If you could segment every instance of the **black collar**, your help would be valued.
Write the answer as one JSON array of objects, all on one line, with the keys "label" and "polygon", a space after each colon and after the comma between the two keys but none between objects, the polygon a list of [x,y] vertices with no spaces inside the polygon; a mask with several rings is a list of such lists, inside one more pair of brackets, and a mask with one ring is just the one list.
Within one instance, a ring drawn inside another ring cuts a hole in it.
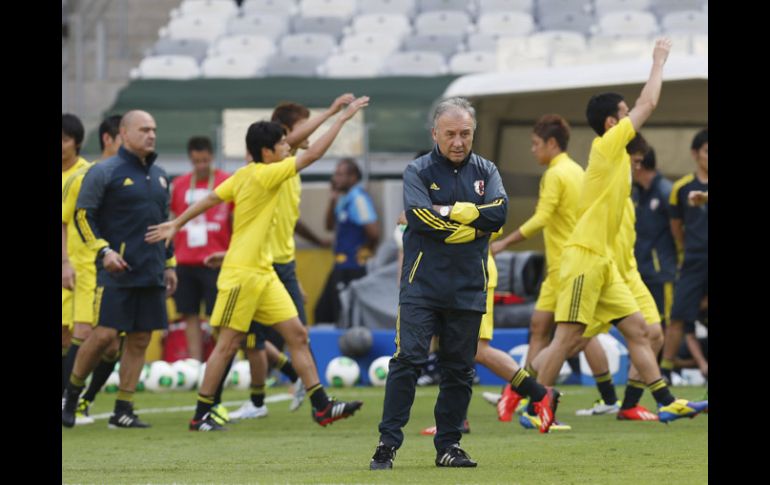
[{"label": "black collar", "polygon": [[459,165],[457,165],[442,154],[438,146],[439,145],[434,145],[431,155],[432,159],[438,162],[443,163],[448,165],[454,169],[459,169],[465,166],[469,161],[473,153],[471,150],[468,155]]}]

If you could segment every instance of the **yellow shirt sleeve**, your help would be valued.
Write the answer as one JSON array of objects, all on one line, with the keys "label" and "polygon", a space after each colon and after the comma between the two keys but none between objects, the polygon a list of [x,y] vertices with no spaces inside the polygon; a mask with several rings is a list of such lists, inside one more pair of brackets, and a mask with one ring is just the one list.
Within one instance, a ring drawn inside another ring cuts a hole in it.
[{"label": "yellow shirt sleeve", "polygon": [[277,163],[264,164],[258,172],[256,172],[258,180],[263,187],[270,189],[276,187],[290,178],[296,175],[296,157],[289,157]]},{"label": "yellow shirt sleeve", "polygon": [[84,173],[77,173],[72,175],[73,179],[62,194],[62,222],[66,224],[71,224],[73,221],[77,199],[81,187],[82,181],[84,177]]},{"label": "yellow shirt sleeve", "polygon": [[605,132],[605,133],[600,139],[595,148],[605,155],[606,159],[613,160],[620,160],[623,152],[625,151],[627,145],[634,137],[636,133],[629,117],[625,117],[618,123]]},{"label": "yellow shirt sleeve", "polygon": [[538,201],[534,215],[521,226],[519,230],[524,237],[528,239],[547,225],[558,206],[561,192],[562,192],[561,181],[557,175],[553,170],[548,170],[543,174]]},{"label": "yellow shirt sleeve", "polygon": [[243,170],[246,168],[242,168],[224,181],[214,189],[215,194],[221,199],[228,202],[233,200],[235,195],[235,184],[241,170]]}]

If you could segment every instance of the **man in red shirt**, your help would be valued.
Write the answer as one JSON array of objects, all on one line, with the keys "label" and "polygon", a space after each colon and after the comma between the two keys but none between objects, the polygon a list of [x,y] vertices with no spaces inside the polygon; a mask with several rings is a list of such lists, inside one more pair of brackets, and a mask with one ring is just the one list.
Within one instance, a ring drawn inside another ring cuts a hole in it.
[{"label": "man in red shirt", "polygon": [[[174,297],[178,312],[184,316],[189,357],[203,361],[201,331],[199,318],[201,302],[205,302],[205,314],[210,315],[213,309],[217,291],[216,283],[219,270],[210,268],[204,265],[205,258],[213,253],[227,251],[232,229],[232,204],[222,203],[208,210],[188,223],[175,237],[175,243],[177,263],[178,287]],[[172,185],[171,202],[170,209],[173,217],[183,213],[187,207],[204,198],[217,186],[229,177],[227,173],[213,167],[213,150],[211,140],[206,137],[195,136],[189,139],[187,148],[188,156],[193,166],[193,172],[174,178]]]}]

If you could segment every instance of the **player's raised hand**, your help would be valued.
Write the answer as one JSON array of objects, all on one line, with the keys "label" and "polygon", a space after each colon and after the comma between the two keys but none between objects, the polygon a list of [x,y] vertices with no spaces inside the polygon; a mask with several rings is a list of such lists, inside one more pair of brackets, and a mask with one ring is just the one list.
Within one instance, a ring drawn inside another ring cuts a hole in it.
[{"label": "player's raised hand", "polygon": [[342,121],[347,121],[353,117],[359,110],[367,106],[368,106],[370,98],[367,96],[361,96],[350,103],[345,111],[339,116]]},{"label": "player's raised hand", "polygon": [[672,45],[672,40],[666,37],[656,39],[653,55],[653,62],[658,63],[664,64],[666,61],[670,52]]},{"label": "player's raised hand", "polygon": [[334,114],[338,113],[344,106],[350,104],[355,100],[355,96],[351,93],[345,93],[336,98],[330,106],[330,111]]}]

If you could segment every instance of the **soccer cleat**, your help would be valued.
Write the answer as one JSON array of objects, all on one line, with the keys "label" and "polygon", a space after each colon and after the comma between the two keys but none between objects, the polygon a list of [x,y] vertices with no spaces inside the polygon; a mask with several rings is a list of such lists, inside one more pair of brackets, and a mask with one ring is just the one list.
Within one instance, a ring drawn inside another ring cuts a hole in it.
[{"label": "soccer cleat", "polygon": [[667,424],[668,422],[685,417],[693,418],[703,411],[708,409],[708,401],[688,401],[684,399],[678,399],[666,406],[659,407],[658,413],[659,421]]},{"label": "soccer cleat", "polygon": [[[520,425],[526,429],[540,429],[541,420],[537,416],[533,416],[529,414],[525,411],[519,417],[519,421]],[[550,425],[549,431],[569,431],[572,429],[571,425],[566,424],[556,420]]]},{"label": "soccer cleat", "polygon": [[435,463],[440,467],[477,467],[477,462],[473,461],[467,453],[459,447],[459,444],[455,443],[442,451],[438,452]]},{"label": "soccer cleat", "polygon": [[134,412],[132,408],[118,412],[114,412],[110,417],[108,423],[108,428],[112,429],[121,428],[148,428],[152,425],[142,422]]},{"label": "soccer cleat", "polygon": [[482,394],[483,399],[493,406],[497,406],[497,405],[500,400],[503,394],[484,391]]},{"label": "soccer cleat", "polygon": [[91,417],[89,415],[90,402],[84,399],[80,399],[77,406],[75,414],[75,425],[83,425],[92,424],[96,421]]},{"label": "soccer cleat", "polygon": [[580,409],[576,411],[576,416],[589,416],[609,414],[616,414],[620,410],[620,406],[619,402],[609,405],[605,404],[602,399],[598,399],[591,408],[585,409]]},{"label": "soccer cleat", "polygon": [[659,420],[658,416],[640,405],[637,405],[633,407],[628,409],[621,409],[617,414],[617,419],[620,420],[653,421],[657,421]]},{"label": "soccer cleat", "polygon": [[380,442],[377,447],[370,463],[370,470],[379,470],[392,469],[394,460],[396,453],[396,448],[393,446],[387,446]]},{"label": "soccer cleat", "polygon": [[299,377],[295,383],[295,388],[292,400],[289,406],[289,410],[293,412],[297,410],[302,404],[305,398],[306,394],[306,390],[303,381]]},{"label": "soccer cleat", "polygon": [[[230,419],[235,421],[240,420],[266,417],[268,414],[267,406],[264,404],[258,407],[250,400],[247,400],[239,409],[230,413]],[[218,424],[224,424],[218,422],[214,417]]]},{"label": "soccer cleat", "polygon": [[65,397],[63,398],[62,413],[62,425],[69,428],[74,427],[76,422],[76,411],[78,402],[79,392],[75,393],[65,390]]},{"label": "soccer cleat", "polygon": [[211,415],[214,421],[220,425],[224,425],[230,421],[230,417],[228,412],[225,406],[220,403],[211,408]]},{"label": "soccer cleat", "polygon": [[199,431],[203,432],[216,431],[224,431],[228,429],[217,423],[211,415],[211,413],[206,413],[199,421],[194,419],[190,421],[189,426],[189,431]]},{"label": "soccer cleat", "polygon": [[497,404],[497,413],[499,421],[508,422],[512,421],[513,414],[522,398],[522,396],[513,389],[509,383],[504,388],[501,398]]},{"label": "soccer cleat", "polygon": [[330,399],[328,405],[322,410],[311,409],[312,418],[320,425],[325,427],[335,421],[347,418],[355,413],[359,409],[363,406],[363,402],[359,401],[355,401],[347,402]]},{"label": "soccer cleat", "polygon": [[556,412],[561,394],[558,390],[550,387],[546,387],[546,394],[540,401],[534,402],[534,407],[540,421],[539,429],[541,433],[547,433],[555,420]]},{"label": "soccer cleat", "polygon": [[[431,436],[436,434],[437,428],[436,426],[433,426],[422,429],[420,433],[422,435]],[[460,432],[464,434],[470,433],[469,421],[466,419],[463,423],[463,427]]]}]

